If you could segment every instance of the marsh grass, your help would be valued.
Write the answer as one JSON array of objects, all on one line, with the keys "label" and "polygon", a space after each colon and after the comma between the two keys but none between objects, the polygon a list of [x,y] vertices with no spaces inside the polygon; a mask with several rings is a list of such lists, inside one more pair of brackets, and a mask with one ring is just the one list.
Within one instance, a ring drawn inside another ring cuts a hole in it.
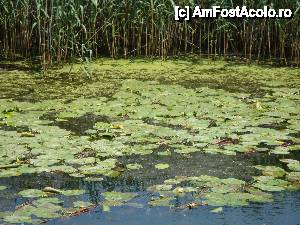
[{"label": "marsh grass", "polygon": [[170,56],[183,55],[189,53],[193,53],[203,57],[215,58],[219,56],[227,57],[236,56],[240,59],[276,61],[282,63],[294,62],[299,65],[300,50],[299,27],[299,14],[300,4],[299,0],[282,1],[276,0],[271,3],[262,0],[246,1],[234,1],[227,0],[201,1],[201,6],[207,8],[213,5],[219,5],[223,8],[231,8],[237,5],[246,5],[250,8],[259,8],[269,4],[276,9],[281,8],[291,8],[295,14],[293,19],[289,20],[281,19],[242,19],[226,20],[221,18],[206,20],[196,20],[189,22],[175,22],[173,5],[196,5],[197,1],[179,0],[151,0],[147,1],[125,0],[93,0],[89,1],[83,0],[78,1],[54,0],[0,0],[0,54],[4,57],[11,59],[17,57],[34,59],[39,60],[41,65],[44,70],[55,62],[61,62],[74,57],[84,58],[91,54],[94,59],[100,56],[109,56],[113,58],[139,56],[166,58]]}]

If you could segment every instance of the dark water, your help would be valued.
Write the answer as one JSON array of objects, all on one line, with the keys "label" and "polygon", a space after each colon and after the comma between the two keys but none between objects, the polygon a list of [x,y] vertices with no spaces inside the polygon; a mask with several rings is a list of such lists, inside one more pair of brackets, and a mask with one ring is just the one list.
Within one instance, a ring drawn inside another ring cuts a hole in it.
[{"label": "dark water", "polygon": [[[209,212],[213,207],[205,207],[189,210],[173,211],[162,207],[152,208],[146,207],[142,209],[136,209],[131,207],[125,206],[118,208],[114,208],[108,213],[103,213],[99,208],[78,217],[67,218],[50,221],[46,224],[72,224],[76,225],[89,224],[100,224],[121,225],[125,224],[136,225],[150,225],[154,224],[161,225],[215,225],[255,225],[296,225],[300,223],[300,195],[299,191],[294,193],[282,193],[275,195],[273,203],[263,204],[252,204],[246,207],[232,208],[228,207],[224,207],[222,213],[216,214]],[[140,201],[145,200],[141,197]]]},{"label": "dark water", "polygon": [[[188,197],[176,199],[174,208],[162,207],[151,207],[147,204],[154,195],[146,191],[147,187],[152,185],[161,183],[168,178],[172,178],[178,174],[190,176],[198,176],[204,174],[222,177],[228,177],[228,173],[233,177],[246,179],[252,176],[260,173],[254,169],[250,169],[252,165],[259,163],[267,165],[271,165],[278,164],[279,160],[278,156],[274,157],[263,154],[248,155],[242,154],[235,156],[214,155],[199,153],[193,153],[191,157],[187,158],[174,154],[170,156],[156,156],[152,154],[148,156],[140,156],[125,158],[120,158],[120,160],[128,163],[135,162],[142,164],[144,168],[140,170],[124,172],[120,177],[114,179],[105,177],[103,181],[91,182],[85,181],[81,178],[73,178],[63,174],[50,174],[46,173],[38,175],[23,175],[19,177],[0,179],[0,185],[4,185],[8,186],[8,190],[0,193],[0,211],[7,211],[14,210],[15,206],[26,202],[26,199],[20,198],[16,193],[27,188],[34,188],[41,189],[47,186],[63,189],[84,189],[87,191],[84,195],[76,197],[67,197],[59,196],[64,200],[63,207],[67,208],[72,206],[72,202],[76,200],[85,201],[89,201],[97,205],[89,211],[78,216],[70,217],[63,217],[59,219],[49,220],[44,224],[98,224],[121,225],[125,224],[130,225],[150,225],[154,224],[169,225],[179,225],[200,224],[207,225],[211,224],[230,225],[257,224],[264,225],[295,225],[300,224],[300,192],[282,192],[274,193],[274,202],[270,203],[261,203],[251,204],[245,207],[223,207],[222,213],[213,213],[209,211],[217,207],[207,206],[203,206],[193,209],[182,208],[186,203],[194,201]],[[138,196],[129,202],[142,204],[142,208],[138,208],[129,206],[111,207],[110,212],[102,212],[101,203],[104,197],[100,194],[106,191],[136,192]],[[165,162],[171,164],[170,169],[159,171],[154,171],[149,167],[162,159],[158,157],[165,157]],[[298,158],[298,154],[293,157]]]}]

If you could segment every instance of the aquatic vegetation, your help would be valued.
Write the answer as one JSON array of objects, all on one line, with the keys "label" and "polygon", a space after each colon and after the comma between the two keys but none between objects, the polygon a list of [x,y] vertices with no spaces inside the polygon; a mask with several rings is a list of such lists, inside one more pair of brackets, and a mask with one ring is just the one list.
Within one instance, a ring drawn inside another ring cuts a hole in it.
[{"label": "aquatic vegetation", "polygon": [[106,192],[102,193],[102,195],[104,198],[105,199],[103,203],[102,204],[103,211],[110,211],[110,207],[122,206],[123,205],[138,195],[135,193],[124,193],[112,191],[113,192]]},{"label": "aquatic vegetation", "polygon": [[222,207],[218,207],[216,208],[211,210],[212,213],[220,213],[224,210],[223,209]]},{"label": "aquatic vegetation", "polygon": [[286,175],[286,171],[283,169],[278,167],[272,166],[255,166],[256,169],[261,170],[263,175],[265,176],[278,177],[284,177],[282,176]]},{"label": "aquatic vegetation", "polygon": [[[45,175],[49,177],[59,175],[65,176],[67,180],[76,180],[71,188],[49,184],[41,186],[29,183],[15,191],[14,184],[0,183],[0,195],[13,192],[22,205],[9,212],[1,214],[4,223],[34,223],[64,216],[77,216],[99,206],[104,212],[113,211],[113,207],[124,206],[141,208],[146,207],[169,207],[177,209],[179,203],[184,206],[195,203],[195,207],[208,207],[214,213],[221,213],[224,207],[233,207],[246,206],[252,203],[262,203],[271,202],[277,191],[298,191],[300,186],[298,153],[300,149],[299,128],[300,112],[298,108],[300,100],[298,71],[282,69],[275,70],[258,67],[232,66],[224,62],[213,65],[205,64],[192,66],[187,62],[150,62],[139,62],[131,64],[122,59],[116,67],[104,59],[103,68],[95,65],[94,71],[106,72],[111,75],[100,74],[93,84],[87,83],[86,92],[76,87],[72,88],[67,83],[68,90],[72,92],[64,96],[63,90],[54,85],[50,90],[37,89],[34,95],[38,101],[21,101],[15,97],[0,99],[0,181]],[[136,201],[140,196],[140,192],[114,188],[113,183],[143,183],[148,177],[155,178],[137,189],[148,193],[141,197],[146,204]],[[100,187],[95,199],[86,198],[94,187]],[[233,82],[226,85],[227,79],[243,81],[238,88]],[[243,168],[234,174],[223,166]],[[218,67],[221,71],[212,78],[213,67]],[[27,74],[18,75],[27,82]],[[112,79],[115,73],[121,77],[116,80]],[[104,89],[109,89],[105,96],[101,94]],[[178,74],[178,67],[182,68],[182,73]],[[260,158],[271,158],[267,162]]]},{"label": "aquatic vegetation", "polygon": [[163,196],[156,198],[152,199],[149,203],[149,205],[155,207],[159,206],[164,207],[172,207],[174,206],[171,202],[175,200],[175,198],[173,197],[164,197]]},{"label": "aquatic vegetation", "polygon": [[169,164],[165,164],[161,163],[160,164],[156,164],[155,167],[155,168],[159,170],[163,170],[169,168]]},{"label": "aquatic vegetation", "polygon": [[35,189],[27,189],[29,190],[24,190],[18,193],[20,196],[28,198],[40,197],[45,196],[45,193],[43,191]]},{"label": "aquatic vegetation", "polygon": [[136,163],[134,164],[127,164],[126,167],[130,170],[137,170],[143,168],[142,165]]},{"label": "aquatic vegetation", "polygon": [[105,200],[110,201],[115,201],[126,202],[130,200],[135,197],[136,197],[136,194],[134,193],[129,193],[113,192],[105,192],[101,194],[104,196]]},{"label": "aquatic vegetation", "polygon": [[0,186],[0,191],[6,190],[8,188],[5,186]]}]

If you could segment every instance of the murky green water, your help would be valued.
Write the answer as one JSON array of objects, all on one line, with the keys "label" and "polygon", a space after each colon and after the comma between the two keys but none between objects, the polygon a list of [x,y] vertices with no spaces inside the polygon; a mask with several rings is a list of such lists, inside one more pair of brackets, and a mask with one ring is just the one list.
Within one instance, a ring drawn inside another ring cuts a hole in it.
[{"label": "murky green water", "polygon": [[14,223],[83,224],[96,224],[101,221],[105,224],[148,224],[154,221],[158,224],[195,224],[201,220],[205,224],[254,224],[281,224],[286,218],[290,225],[299,222],[300,154],[300,109],[300,70],[296,69],[233,65],[224,62],[176,61],[172,62],[146,61],[111,61],[105,60],[92,66],[93,77],[89,79],[75,66],[76,70],[66,74],[64,70],[51,72],[45,77],[18,71],[1,71],[0,128],[0,217],[4,223]]}]

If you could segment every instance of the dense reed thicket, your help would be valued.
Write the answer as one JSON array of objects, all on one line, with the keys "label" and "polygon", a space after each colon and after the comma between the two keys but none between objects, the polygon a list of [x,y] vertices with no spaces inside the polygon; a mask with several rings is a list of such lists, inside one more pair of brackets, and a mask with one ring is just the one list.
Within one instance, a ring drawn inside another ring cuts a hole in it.
[{"label": "dense reed thicket", "polygon": [[[250,59],[279,59],[285,61],[299,62],[300,54],[300,0],[206,0],[200,1],[188,0],[72,0],[0,0],[0,54],[5,57],[11,57],[20,56],[28,58],[39,58],[45,67],[55,61],[60,62],[71,57],[97,57],[104,55],[114,57],[143,56],[158,56],[163,57],[189,53],[199,54],[201,56],[223,56],[234,55]],[[272,5],[275,9],[282,8],[291,8],[295,14],[293,19],[196,19],[189,22],[183,21],[178,23],[174,19],[174,5],[200,5],[205,8],[214,5],[219,5],[224,8],[246,5],[252,8],[261,8],[265,5]]]}]

